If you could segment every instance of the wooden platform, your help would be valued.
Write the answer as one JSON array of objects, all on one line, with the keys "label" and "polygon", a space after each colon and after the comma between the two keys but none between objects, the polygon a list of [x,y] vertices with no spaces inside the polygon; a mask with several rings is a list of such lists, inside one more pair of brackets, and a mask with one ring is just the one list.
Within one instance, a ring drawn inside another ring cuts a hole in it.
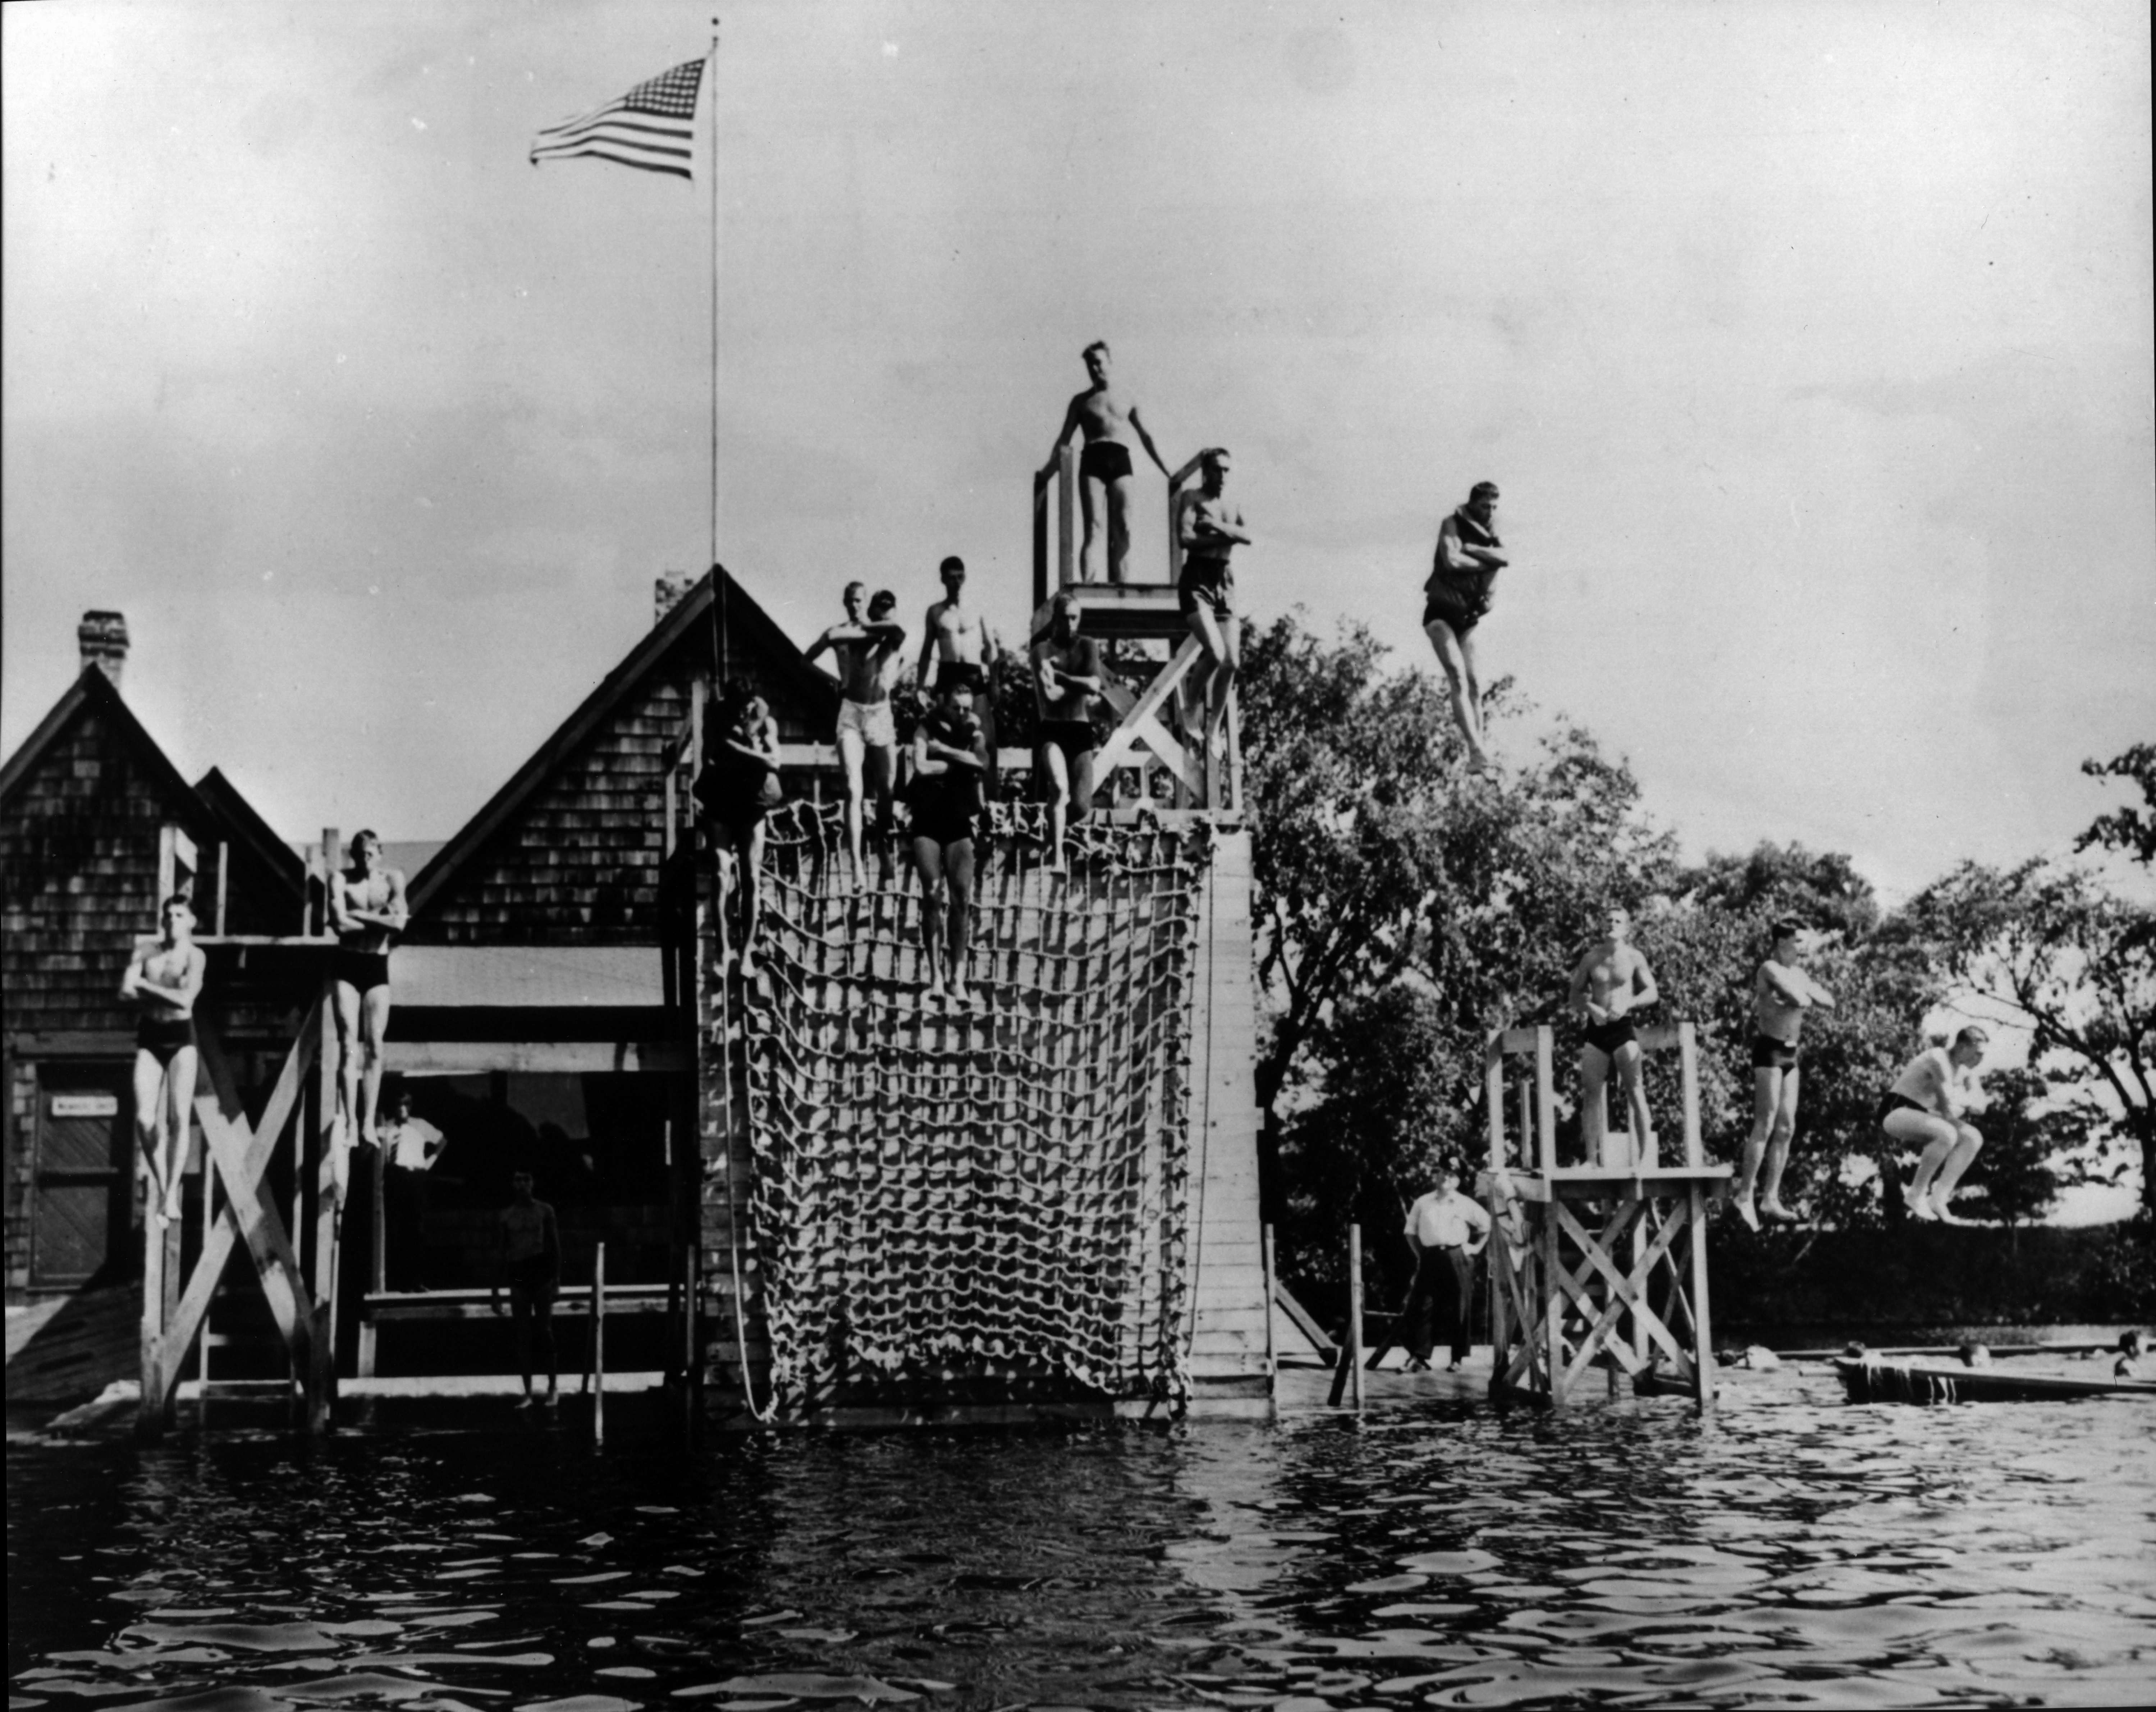
[{"label": "wooden platform", "polygon": [[2053,1402],[2119,1395],[2156,1402],[2156,1381],[2123,1380],[2110,1377],[2081,1377],[2010,1371],[1995,1366],[1968,1367],[1957,1363],[1929,1363],[1838,1358],[1832,1364],[1852,1402],[1947,1403],[1962,1402]]}]

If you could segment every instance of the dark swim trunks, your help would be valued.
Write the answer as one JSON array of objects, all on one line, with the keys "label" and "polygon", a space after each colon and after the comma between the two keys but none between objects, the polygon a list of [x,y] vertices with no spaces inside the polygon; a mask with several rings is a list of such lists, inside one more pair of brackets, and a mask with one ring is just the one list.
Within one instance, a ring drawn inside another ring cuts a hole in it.
[{"label": "dark swim trunks", "polygon": [[783,802],[783,792],[776,770],[727,750],[707,766],[695,787],[694,795],[708,813],[732,828],[746,830],[754,826]]},{"label": "dark swim trunks", "polygon": [[177,1051],[184,1047],[192,1048],[198,1044],[195,1028],[192,1017],[144,1017],[139,1021],[136,1043],[139,1050],[149,1052],[161,1065],[168,1066]]},{"label": "dark swim trunks", "polygon": [[1753,1068],[1759,1069],[1794,1069],[1799,1064],[1799,1048],[1795,1043],[1784,1041],[1756,1032],[1751,1041],[1750,1054]]},{"label": "dark swim trunks", "polygon": [[1428,586],[1422,623],[1425,629],[1432,622],[1443,621],[1459,636],[1466,636],[1486,614],[1488,605],[1486,591],[1480,594],[1441,580]]},{"label": "dark swim trunks", "polygon": [[351,985],[363,994],[377,987],[390,986],[389,955],[386,952],[368,952],[341,946],[332,955],[330,970],[331,980]]},{"label": "dark swim trunks", "polygon": [[1060,751],[1067,761],[1075,764],[1081,756],[1098,748],[1097,741],[1092,725],[1086,720],[1047,720],[1038,726],[1037,741],[1041,746],[1053,746]]},{"label": "dark swim trunks", "polygon": [[1920,1103],[1904,1095],[1890,1090],[1882,1095],[1875,1112],[1875,1123],[1881,1125],[1892,1112],[1905,1109],[1913,1110],[1928,1116],[1937,1115]]},{"label": "dark swim trunks", "polygon": [[939,691],[949,687],[965,688],[978,695],[988,689],[988,681],[985,667],[979,662],[942,659],[937,662],[935,689]]},{"label": "dark swim trunks", "polygon": [[1622,1046],[1636,1042],[1637,1035],[1633,1023],[1629,1017],[1604,1023],[1589,1024],[1584,1033],[1585,1043],[1613,1058]]},{"label": "dark swim trunks", "polygon": [[1178,607],[1185,616],[1197,613],[1201,601],[1219,620],[1225,621],[1233,617],[1234,576],[1226,559],[1187,558],[1178,587]]},{"label": "dark swim trunks", "polygon": [[507,1269],[513,1313],[520,1318],[534,1311],[550,1312],[558,1290],[558,1274],[554,1263],[543,1253],[511,1263]]},{"label": "dark swim trunks", "polygon": [[1081,456],[1080,472],[1081,479],[1096,479],[1106,482],[1131,475],[1134,468],[1129,449],[1119,442],[1096,440],[1086,445]]}]

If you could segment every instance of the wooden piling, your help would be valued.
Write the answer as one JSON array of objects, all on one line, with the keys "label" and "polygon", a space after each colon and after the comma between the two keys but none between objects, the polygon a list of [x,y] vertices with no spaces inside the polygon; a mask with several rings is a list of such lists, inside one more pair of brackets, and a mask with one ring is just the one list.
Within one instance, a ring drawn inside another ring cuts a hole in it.
[{"label": "wooden piling", "polygon": [[1349,1317],[1349,1347],[1348,1351],[1353,1407],[1358,1415],[1363,1412],[1365,1402],[1363,1316],[1363,1291],[1362,1273],[1362,1240],[1359,1223],[1351,1223],[1348,1228]]},{"label": "wooden piling", "polygon": [[592,1297],[591,1371],[593,1377],[593,1414],[594,1448],[603,1448],[604,1437],[605,1243],[602,1241],[595,1245]]}]

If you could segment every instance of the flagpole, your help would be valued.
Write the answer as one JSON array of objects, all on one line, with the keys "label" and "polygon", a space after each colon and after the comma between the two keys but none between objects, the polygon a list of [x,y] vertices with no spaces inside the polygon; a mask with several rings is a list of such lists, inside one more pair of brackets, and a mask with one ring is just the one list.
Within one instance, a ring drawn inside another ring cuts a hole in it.
[{"label": "flagpole", "polygon": [[717,163],[718,153],[716,81],[720,19],[714,18],[705,94],[711,116],[711,141],[706,172],[711,181],[710,419],[709,564],[716,566],[719,499],[718,451],[719,210]]}]

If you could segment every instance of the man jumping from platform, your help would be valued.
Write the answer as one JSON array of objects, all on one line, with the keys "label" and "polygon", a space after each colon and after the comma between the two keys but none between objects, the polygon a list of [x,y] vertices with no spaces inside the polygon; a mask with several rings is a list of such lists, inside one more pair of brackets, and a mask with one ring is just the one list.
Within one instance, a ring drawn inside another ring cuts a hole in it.
[{"label": "man jumping from platform", "polygon": [[[1796,1222],[1798,1217],[1781,1204],[1780,1186],[1795,1129],[1799,1085],[1799,1041],[1804,1012],[1812,1007],[1832,1008],[1834,998],[1798,965],[1800,924],[1784,919],[1771,926],[1769,954],[1755,971],[1753,1004],[1755,1027],[1750,1053],[1755,1094],[1755,1116],[1745,1147],[1732,1202],[1737,1215],[1755,1232],[1763,1218],[1772,1222]],[[1754,1208],[1754,1182],[1759,1187],[1758,1205]]]},{"label": "man jumping from platform", "polygon": [[1579,1057],[1580,1130],[1589,1165],[1602,1165],[1606,1116],[1602,1094],[1613,1064],[1630,1105],[1635,1166],[1653,1161],[1657,1142],[1644,1089],[1643,1054],[1633,1020],[1635,1013],[1656,1003],[1661,995],[1645,957],[1630,943],[1631,916],[1623,906],[1611,905],[1605,914],[1605,937],[1579,961],[1573,976],[1568,1000],[1586,1019],[1585,1038]]},{"label": "man jumping from platform", "polygon": [[1053,475],[1063,449],[1075,431],[1082,434],[1084,444],[1077,481],[1082,521],[1079,572],[1081,582],[1093,582],[1099,513],[1093,494],[1094,481],[1102,484],[1107,521],[1107,581],[1116,585],[1127,582],[1134,479],[1130,436],[1133,434],[1165,478],[1171,476],[1141,418],[1137,402],[1111,381],[1112,361],[1106,341],[1096,341],[1081,354],[1091,381],[1088,389],[1073,397],[1042,474]]},{"label": "man jumping from platform", "polygon": [[1081,609],[1078,597],[1065,589],[1053,599],[1050,628],[1032,647],[1038,719],[1035,764],[1049,797],[1051,871],[1064,870],[1065,826],[1087,814],[1095,789],[1094,770],[1097,746],[1092,720],[1093,709],[1106,688],[1107,674],[1096,639],[1080,634]]},{"label": "man jumping from platform", "polygon": [[987,618],[963,600],[967,573],[963,560],[954,555],[942,560],[938,572],[946,592],[944,599],[931,605],[925,614],[925,634],[916,674],[920,688],[932,704],[938,700],[946,684],[960,684],[972,695],[972,714],[984,732],[988,755],[988,786],[992,795],[999,784],[993,676],[999,643]]},{"label": "man jumping from platform", "polygon": [[197,1033],[192,1010],[203,985],[207,956],[192,939],[194,917],[186,894],[175,894],[162,905],[159,942],[131,960],[122,976],[119,994],[140,1006],[132,1081],[136,1132],[151,1178],[151,1191],[167,1218],[178,1217],[198,1065]]},{"label": "man jumping from platform", "polygon": [[1471,633],[1487,612],[1496,573],[1508,563],[1493,526],[1499,492],[1494,482],[1475,484],[1466,502],[1445,518],[1440,529],[1432,572],[1426,582],[1423,625],[1448,679],[1453,715],[1467,748],[1470,768],[1480,771],[1490,765],[1482,715],[1481,683]]},{"label": "man jumping from platform", "polygon": [[878,832],[888,833],[891,823],[896,741],[891,692],[901,666],[905,628],[890,618],[897,599],[890,591],[880,591],[864,606],[865,586],[856,581],[847,585],[843,596],[848,623],[828,628],[803,656],[810,662],[828,648],[837,656],[842,697],[834,737],[845,777],[847,833],[855,889],[863,887],[864,773],[876,797]]},{"label": "man jumping from platform", "polygon": [[499,1266],[489,1299],[494,1315],[501,1315],[501,1291],[507,1284],[523,1390],[519,1408],[531,1408],[536,1401],[532,1391],[534,1343],[545,1356],[548,1383],[543,1403],[551,1410],[557,1402],[557,1352],[552,1315],[562,1271],[562,1248],[555,1209],[533,1195],[534,1178],[528,1168],[511,1172],[511,1203],[500,1213],[497,1222]]},{"label": "man jumping from platform", "polygon": [[780,763],[778,726],[767,703],[746,680],[737,680],[728,687],[706,764],[694,788],[695,797],[711,822],[725,893],[740,897],[739,971],[745,980],[753,980],[757,973],[753,950],[760,923],[759,879],[765,847],[767,817],[784,799],[778,773]]},{"label": "man jumping from platform", "polygon": [[384,1062],[383,1048],[391,1013],[390,952],[393,939],[408,920],[403,874],[383,864],[382,840],[372,830],[362,829],[351,840],[349,868],[333,878],[329,889],[330,923],[340,942],[331,963],[335,1021],[339,1048],[338,1131],[343,1140],[335,1166],[338,1197],[343,1196],[347,1150],[355,1142],[378,1145],[378,1110]]},{"label": "man jumping from platform", "polygon": [[927,997],[941,997],[947,989],[944,946],[947,935],[947,992],[954,1002],[963,1005],[969,997],[966,978],[975,862],[975,837],[988,766],[987,737],[973,710],[974,694],[965,680],[952,679],[942,684],[937,706],[916,727],[912,750],[914,778],[911,793],[912,847],[922,889],[921,929],[923,953],[927,967]]},{"label": "man jumping from platform", "polygon": [[1219,751],[1229,691],[1240,666],[1240,628],[1234,612],[1234,582],[1229,558],[1235,546],[1250,543],[1240,511],[1223,494],[1233,463],[1226,449],[1214,447],[1199,454],[1203,472],[1199,486],[1185,491],[1178,503],[1178,530],[1183,552],[1183,571],[1178,585],[1178,603],[1188,628],[1205,651],[1205,675],[1200,686],[1200,705],[1204,709],[1204,746],[1209,757]]},{"label": "man jumping from platform", "polygon": [[1892,1140],[1921,1150],[1914,1176],[1904,1192],[1908,1212],[1919,1221],[1962,1223],[1948,1209],[1957,1186],[1983,1144],[1980,1134],[1961,1117],[1964,1111],[1984,1110],[1988,1103],[1974,1074],[1983,1058],[1989,1034],[1973,1024],[1960,1029],[1948,1045],[1928,1048],[1912,1058],[1881,1099],[1876,1115],[1880,1129]]}]

